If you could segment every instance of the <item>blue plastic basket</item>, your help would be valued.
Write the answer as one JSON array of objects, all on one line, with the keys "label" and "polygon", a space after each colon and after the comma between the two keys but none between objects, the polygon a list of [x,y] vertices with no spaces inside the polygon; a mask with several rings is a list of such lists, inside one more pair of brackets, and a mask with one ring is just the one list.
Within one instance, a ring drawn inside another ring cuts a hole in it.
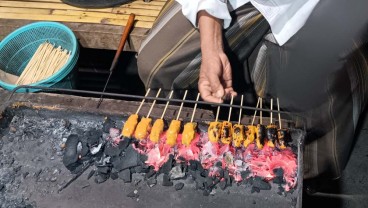
[{"label": "blue plastic basket", "polygon": [[[8,73],[19,76],[23,71],[37,49],[39,45],[47,41],[68,50],[71,54],[66,64],[57,72],[48,78],[29,85],[34,86],[68,88],[73,88],[74,78],[73,80],[71,71],[75,68],[79,55],[79,50],[77,40],[73,32],[69,28],[62,24],[54,22],[37,22],[21,27],[10,34],[0,42],[0,69],[1,69]],[[8,90],[13,90],[17,85],[6,83],[0,80],[0,86]],[[16,92],[24,92],[26,91],[21,89]],[[37,90],[29,90],[32,91],[39,91]]]}]

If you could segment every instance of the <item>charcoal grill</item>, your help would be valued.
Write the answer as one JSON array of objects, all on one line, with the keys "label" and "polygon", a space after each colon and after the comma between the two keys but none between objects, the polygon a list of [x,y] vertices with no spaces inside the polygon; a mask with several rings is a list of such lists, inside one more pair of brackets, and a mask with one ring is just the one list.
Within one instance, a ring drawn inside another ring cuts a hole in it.
[{"label": "charcoal grill", "polygon": [[[274,184],[271,191],[262,191],[258,193],[251,193],[248,187],[234,185],[225,191],[217,190],[213,196],[205,197],[188,183],[183,190],[175,191],[172,187],[168,188],[158,185],[151,188],[137,184],[124,184],[119,180],[109,180],[101,185],[87,180],[88,171],[85,173],[60,194],[55,191],[72,176],[63,166],[61,162],[46,162],[42,165],[38,164],[35,168],[30,167],[31,171],[37,172],[38,168],[45,169],[57,167],[61,170],[60,178],[62,182],[56,184],[50,181],[44,183],[32,182],[24,178],[24,182],[31,184],[24,192],[34,192],[38,189],[46,189],[45,194],[25,194],[31,201],[35,201],[38,207],[118,207],[238,207],[302,207],[303,167],[303,148],[305,133],[303,129],[294,128],[295,122],[285,120],[283,124],[291,129],[291,133],[298,153],[297,185],[294,191],[282,197],[276,193]],[[81,123],[92,123],[99,127],[107,115],[116,122],[118,127],[123,125],[124,120],[137,109],[139,102],[123,100],[127,99],[142,99],[142,96],[116,94],[112,93],[104,93],[104,96],[113,97],[121,100],[106,99],[99,109],[95,108],[98,102],[98,98],[88,98],[75,96],[44,93],[34,94],[30,93],[22,94],[17,94],[0,91],[1,99],[10,98],[3,102],[0,108],[0,136],[5,137],[12,132],[10,125],[12,120],[18,116],[23,117],[40,118],[40,120],[51,119],[77,121]],[[206,123],[213,121],[214,117],[211,111],[198,109],[194,120]],[[102,95],[99,93],[87,91],[41,88],[40,90],[78,94]],[[169,106],[164,119],[172,119],[178,110],[178,106]],[[164,106],[157,103],[157,111],[152,112],[153,119],[159,117]],[[135,199],[128,198],[127,194],[135,190],[139,193],[139,198]],[[182,117],[190,117],[192,108],[184,107]],[[144,105],[141,113],[147,113],[150,106]],[[253,118],[246,116],[242,119],[247,123]],[[221,104],[221,106],[239,108],[235,105]],[[261,109],[243,106],[244,109],[253,110]],[[209,104],[198,100],[198,104],[208,105]],[[44,154],[44,152],[33,152],[29,154]],[[166,101],[166,98],[157,98],[158,101]],[[34,88],[27,86],[21,86],[18,88]],[[146,97],[147,100],[157,99],[152,97]],[[187,100],[186,103],[194,103],[196,102]],[[182,101],[173,99],[173,103]],[[25,165],[28,161],[19,161]],[[38,157],[34,155],[30,155],[29,158]],[[25,188],[27,184],[21,184]],[[270,111],[265,109],[261,110]]]}]

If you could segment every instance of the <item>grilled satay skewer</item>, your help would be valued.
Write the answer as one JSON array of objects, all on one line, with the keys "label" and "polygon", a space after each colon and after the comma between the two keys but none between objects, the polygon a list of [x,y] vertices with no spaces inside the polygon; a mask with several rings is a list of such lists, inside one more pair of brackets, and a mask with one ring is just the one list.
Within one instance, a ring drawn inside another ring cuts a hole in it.
[{"label": "grilled satay skewer", "polygon": [[[256,110],[253,117],[251,125],[248,125],[245,133],[246,135],[245,139],[243,144],[245,148],[255,140],[256,136],[257,129],[255,125],[254,127],[254,123],[257,112],[257,110]],[[256,108],[258,108],[260,103],[260,99],[259,97],[256,106]]]},{"label": "grilled satay skewer", "polygon": [[[133,134],[135,130],[136,126],[138,123],[138,114],[145,101],[145,98],[141,101],[140,105],[137,110],[135,114],[130,115],[126,122],[125,123],[122,130],[122,136],[127,137],[131,137]],[[145,95],[146,98],[147,97],[150,91],[150,89],[149,87]]]},{"label": "grilled satay skewer", "polygon": [[[181,125],[181,121],[179,119],[180,115],[184,102],[183,102],[182,102],[176,119],[171,121],[169,128],[166,133],[166,144],[167,144],[172,147],[173,146],[177,143],[177,137],[180,130]],[[187,94],[187,90],[186,90],[183,97],[183,101],[185,100]]]},{"label": "grilled satay skewer", "polygon": [[287,129],[283,129],[282,127],[280,111],[279,99],[277,98],[278,115],[279,123],[279,129],[277,131],[277,144],[279,149],[284,149],[286,148],[285,141],[290,139],[290,134],[288,130]]},{"label": "grilled satay skewer", "polygon": [[[229,111],[228,120],[223,122],[222,124],[221,133],[221,142],[224,144],[230,144],[232,141],[232,123],[230,122],[231,116],[232,107],[230,107]],[[231,105],[233,104],[233,96],[231,96],[230,106]]]},{"label": "grilled satay skewer", "polygon": [[[193,139],[194,139],[196,131],[197,123],[193,122],[195,113],[196,112],[197,104],[196,102],[195,104],[191,118],[190,122],[185,124],[184,127],[184,129],[182,135],[182,144],[189,146]],[[200,94],[199,92],[196,99],[197,102],[199,100]]]},{"label": "grilled satay skewer", "polygon": [[260,122],[257,126],[256,137],[256,144],[259,149],[262,149],[265,142],[266,136],[266,129],[264,125],[262,123],[262,104],[263,102],[261,97],[260,99],[260,109],[261,107],[260,114]]},{"label": "grilled satay skewer", "polygon": [[272,114],[273,106],[273,100],[271,97],[271,103],[270,110],[271,108],[270,119],[270,124],[266,127],[267,135],[268,142],[267,143],[269,147],[273,148],[275,147],[275,143],[277,139],[277,127],[273,122],[273,112]]},{"label": "grilled satay skewer", "polygon": [[172,98],[173,92],[173,90],[170,92],[169,99],[166,103],[164,110],[160,118],[155,121],[153,126],[152,127],[150,135],[150,137],[149,137],[152,142],[157,143],[159,141],[160,137],[163,132],[164,128],[164,122],[163,118],[165,114],[171,98]]},{"label": "grilled satay skewer", "polygon": [[218,106],[217,109],[216,118],[214,122],[210,122],[209,128],[208,129],[208,133],[209,141],[213,143],[217,143],[219,141],[220,135],[220,131],[222,127],[222,123],[220,122],[218,122],[218,118],[220,109],[220,106]]},{"label": "grilled satay skewer", "polygon": [[[141,140],[145,139],[150,132],[152,127],[151,122],[152,122],[152,118],[150,118],[150,115],[156,102],[156,99],[155,99],[152,104],[146,117],[143,117],[138,124],[135,131],[134,135],[136,139]],[[158,97],[161,91],[161,88],[157,91],[156,98]]]},{"label": "grilled satay skewer", "polygon": [[243,94],[241,97],[240,110],[239,114],[238,123],[233,126],[233,130],[232,134],[233,138],[233,146],[238,148],[241,147],[242,144],[245,138],[244,137],[244,125],[240,124],[242,116],[242,112],[243,98]]}]

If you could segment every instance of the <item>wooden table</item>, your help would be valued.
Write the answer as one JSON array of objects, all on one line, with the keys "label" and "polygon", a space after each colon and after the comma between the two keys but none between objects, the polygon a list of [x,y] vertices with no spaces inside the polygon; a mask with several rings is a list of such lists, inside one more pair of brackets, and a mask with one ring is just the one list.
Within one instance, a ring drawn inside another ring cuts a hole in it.
[{"label": "wooden table", "polygon": [[63,23],[73,30],[83,47],[89,48],[106,49],[116,50],[119,43],[122,31],[130,13],[136,13],[136,19],[135,26],[125,47],[125,50],[132,51],[138,51],[142,40],[155,21],[163,7],[169,0],[151,0],[149,3],[142,0],[135,0],[117,7],[102,9],[86,9],[74,7],[63,3],[59,0],[0,0],[0,40],[17,28],[35,21],[55,21]]}]

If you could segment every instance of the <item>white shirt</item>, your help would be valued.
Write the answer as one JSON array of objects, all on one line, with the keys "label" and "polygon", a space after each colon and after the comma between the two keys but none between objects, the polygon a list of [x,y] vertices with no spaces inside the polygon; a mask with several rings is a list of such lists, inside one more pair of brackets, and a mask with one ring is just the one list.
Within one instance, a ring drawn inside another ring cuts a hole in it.
[{"label": "white shirt", "polygon": [[175,0],[182,5],[182,12],[194,26],[197,26],[197,15],[198,11],[204,10],[211,15],[217,18],[224,20],[224,28],[229,27],[231,20],[230,11],[234,10],[243,5],[249,2],[251,2],[255,8],[259,10],[268,22],[270,25],[272,33],[280,46],[287,42],[305,23],[319,1],[320,0]]}]

